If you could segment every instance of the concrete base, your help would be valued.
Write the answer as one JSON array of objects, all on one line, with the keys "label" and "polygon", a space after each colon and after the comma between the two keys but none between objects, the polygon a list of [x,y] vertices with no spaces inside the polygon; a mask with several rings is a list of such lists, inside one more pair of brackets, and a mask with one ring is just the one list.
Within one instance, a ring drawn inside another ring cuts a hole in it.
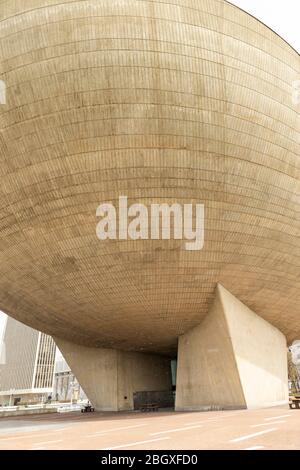
[{"label": "concrete base", "polygon": [[214,301],[208,315],[200,325],[179,338],[176,401],[175,410],[232,409],[267,407],[288,403],[287,345],[285,337],[280,331],[264,320],[239,301],[222,286],[218,284]]},{"label": "concrete base", "polygon": [[171,381],[171,367],[169,359],[159,356],[133,352],[127,352],[118,350],[97,348],[89,348],[71,343],[54,337],[55,341],[78,380],[84,391],[96,410],[103,411],[111,411],[134,410],[133,394],[136,392],[155,391],[166,391],[171,390],[172,386]]},{"label": "concrete base", "polygon": [[50,414],[57,413],[57,409],[56,407],[50,408],[43,408],[45,407],[30,409],[18,409],[18,407],[17,407],[13,410],[7,410],[5,409],[1,410],[0,408],[0,418],[4,418],[22,416],[27,416],[45,414]]}]

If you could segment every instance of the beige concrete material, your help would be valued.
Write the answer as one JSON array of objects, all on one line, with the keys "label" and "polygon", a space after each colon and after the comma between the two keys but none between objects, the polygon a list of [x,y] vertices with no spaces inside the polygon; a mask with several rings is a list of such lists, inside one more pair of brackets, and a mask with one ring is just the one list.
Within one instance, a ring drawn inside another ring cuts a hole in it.
[{"label": "beige concrete material", "polygon": [[285,336],[277,329],[257,315],[251,310],[220,285],[218,285],[222,305],[225,316],[240,379],[246,402],[248,408],[272,406],[288,403],[288,376],[287,345]]},{"label": "beige concrete material", "polygon": [[179,338],[176,401],[176,409],[181,410],[245,408],[273,406],[288,402],[287,348],[285,336],[277,329],[258,316],[226,290],[223,286],[217,285],[215,300],[207,316],[200,325]]},{"label": "beige concrete material", "polygon": [[[209,309],[217,282],[221,283],[250,308],[282,331],[290,341],[300,336],[300,239],[299,196],[300,192],[299,107],[292,101],[293,83],[300,75],[300,56],[283,40],[259,21],[223,0],[105,0],[65,1],[49,0],[10,0],[0,2],[0,78],[7,84],[7,104],[0,107],[0,308],[15,318],[51,335],[87,346],[167,354],[176,352],[178,337],[201,323]],[[127,195],[130,203],[205,203],[205,242],[203,251],[187,252],[180,240],[109,240],[100,242],[96,236],[96,208],[103,202],[117,202],[120,195]]]},{"label": "beige concrete material", "polygon": [[40,407],[42,408],[28,409],[24,409],[26,408],[20,409],[16,409],[12,411],[13,410],[0,409],[0,419],[8,418],[9,417],[28,416],[41,415],[46,414],[57,413],[57,408],[52,408]]},{"label": "beige concrete material", "polygon": [[134,392],[149,391],[166,391],[171,390],[172,386],[171,381],[171,372],[170,361],[166,358],[157,355],[98,348],[90,348],[74,344],[64,340],[56,339],[57,344],[86,394],[96,409],[104,411],[113,411],[132,410],[134,406],[133,399]]},{"label": "beige concrete material", "polygon": [[176,398],[176,410],[215,408],[245,408],[246,404],[242,388],[226,321],[218,289],[216,297],[208,314],[201,324],[179,338],[178,354]]}]

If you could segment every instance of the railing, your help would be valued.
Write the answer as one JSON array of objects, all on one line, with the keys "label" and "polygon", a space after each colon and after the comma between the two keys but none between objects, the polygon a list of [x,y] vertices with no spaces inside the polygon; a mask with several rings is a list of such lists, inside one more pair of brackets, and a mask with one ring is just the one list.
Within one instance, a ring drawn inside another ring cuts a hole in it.
[{"label": "railing", "polygon": [[1,413],[19,411],[39,410],[56,409],[58,413],[59,412],[63,412],[80,411],[85,402],[75,404],[67,403],[51,403],[43,404],[25,405],[9,406],[11,405],[4,406],[0,406],[0,415],[1,417]]}]

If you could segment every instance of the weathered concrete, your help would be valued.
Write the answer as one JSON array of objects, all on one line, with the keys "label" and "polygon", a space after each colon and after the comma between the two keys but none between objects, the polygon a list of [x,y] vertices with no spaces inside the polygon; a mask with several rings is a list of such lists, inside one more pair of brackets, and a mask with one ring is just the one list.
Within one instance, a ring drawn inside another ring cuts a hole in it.
[{"label": "weathered concrete", "polygon": [[[224,0],[209,0],[135,1],[100,1],[12,0],[0,3],[0,72],[7,88],[7,104],[1,106],[0,163],[0,309],[32,327],[66,341],[70,365],[99,409],[131,409],[132,390],[164,385],[164,367],[158,373],[158,356],[139,356],[139,352],[164,355],[176,354],[178,337],[185,335],[180,341],[179,406],[196,406],[211,402],[234,407],[277,401],[286,395],[281,389],[284,377],[282,336],[258,317],[272,323],[291,341],[300,337],[300,231],[299,208],[300,180],[299,140],[299,105],[293,101],[293,85],[300,77],[299,54],[266,26]],[[205,239],[203,251],[185,251],[185,242],[172,236],[167,240],[97,239],[97,207],[104,202],[116,204],[122,194],[132,203],[150,204],[197,203],[205,204]],[[241,308],[234,309],[234,321],[225,309],[208,314],[218,281],[260,317],[252,316]],[[257,378],[267,385],[255,391]],[[138,352],[121,354],[120,349]]]},{"label": "weathered concrete", "polygon": [[[277,327],[292,341],[300,336],[300,237],[299,204],[300,182],[299,139],[299,106],[292,101],[293,83],[300,77],[300,62],[298,53],[259,21],[225,1],[208,0],[134,1],[9,0],[0,4],[0,73],[7,86],[7,105],[1,105],[0,172],[0,308],[18,320],[45,333],[87,346],[166,354],[176,353],[178,337],[200,324],[207,314],[216,284],[220,282],[254,311]],[[127,196],[129,203],[162,204],[205,203],[205,239],[203,251],[185,251],[185,240],[98,240],[96,234],[96,208],[107,201],[116,204],[121,194]]]},{"label": "weathered concrete", "polygon": [[144,391],[164,391],[171,390],[171,369],[170,360],[161,356],[132,352],[127,352],[118,350],[98,348],[88,348],[84,346],[80,346],[61,339],[55,338],[55,340],[72,370],[75,374],[86,394],[97,410],[110,411],[132,410],[134,408],[133,397],[133,392]]},{"label": "weathered concrete", "polygon": [[176,404],[176,410],[185,410],[215,408],[221,409],[262,407],[282,404],[288,402],[287,354],[286,339],[282,333],[257,315],[232,295],[222,286],[218,284],[214,301],[207,316],[200,325],[179,338]]}]

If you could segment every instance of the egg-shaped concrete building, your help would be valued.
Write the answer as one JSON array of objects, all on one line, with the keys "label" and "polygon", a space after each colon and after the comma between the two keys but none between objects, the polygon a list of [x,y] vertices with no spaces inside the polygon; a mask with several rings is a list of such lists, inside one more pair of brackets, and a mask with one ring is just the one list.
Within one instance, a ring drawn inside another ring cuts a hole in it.
[{"label": "egg-shaped concrete building", "polygon": [[[300,134],[299,105],[295,85],[300,78],[300,55],[280,37],[256,19],[224,0],[63,0],[1,0],[0,5],[0,77],[7,93],[0,108],[0,308],[11,316],[54,337],[97,409],[132,409],[134,392],[170,390],[169,360],[178,354],[176,407],[180,410],[214,406],[231,408],[259,406],[287,401],[286,342],[300,338]],[[203,250],[186,251],[182,239],[97,239],[97,207],[103,203],[116,203],[122,194],[132,203],[152,204],[201,203],[205,208],[205,237]]]}]

